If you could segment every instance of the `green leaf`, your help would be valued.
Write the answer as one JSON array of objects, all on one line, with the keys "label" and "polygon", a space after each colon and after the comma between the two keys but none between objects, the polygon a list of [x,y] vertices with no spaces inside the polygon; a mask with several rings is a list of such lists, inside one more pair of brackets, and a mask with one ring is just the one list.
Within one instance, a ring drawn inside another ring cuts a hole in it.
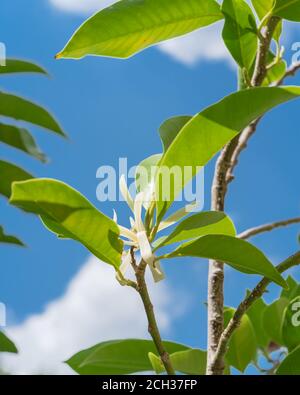
[{"label": "green leaf", "polygon": [[266,86],[270,85],[275,82],[280,81],[285,74],[287,69],[287,64],[285,60],[282,60],[270,67],[265,78],[263,82],[263,85]]},{"label": "green leaf", "polygon": [[287,356],[281,363],[276,372],[276,375],[300,375],[300,346],[294,350],[290,353]]},{"label": "green leaf", "polygon": [[37,65],[33,63],[26,61],[14,59],[6,59],[6,63],[5,66],[1,66],[0,69],[0,74],[17,73],[36,73],[47,74],[47,73],[44,69]]},{"label": "green leaf", "polygon": [[[275,1],[276,0],[252,0],[252,4],[260,20],[264,20],[262,19],[268,15],[266,14],[270,14],[273,8]],[[282,33],[282,31],[283,25],[281,20],[277,26],[274,33],[273,37],[278,44]]]},{"label": "green leaf", "polygon": [[11,186],[13,182],[18,181],[22,181],[34,178],[31,174],[19,167],[11,163],[4,161],[0,160],[0,195],[7,197],[5,198],[9,198],[11,194]]},{"label": "green leaf", "polygon": [[192,350],[181,351],[171,354],[170,358],[174,369],[179,372],[190,375],[205,375],[206,370],[207,354],[206,352],[199,349],[190,349]]},{"label": "green leaf", "polygon": [[[117,340],[104,342],[78,353],[69,359],[66,363],[76,372],[82,375],[107,375],[128,374],[147,371],[152,371],[153,367],[148,357],[149,353],[155,354],[157,352],[153,342],[149,340],[131,339],[127,339],[123,340]],[[172,342],[164,341],[164,344],[168,353],[171,354],[178,351],[183,351],[189,349],[186,346]]]},{"label": "green leaf", "polygon": [[54,224],[53,231],[80,242],[82,244],[98,258],[118,268],[121,262],[122,243],[119,238],[119,231],[115,222],[100,212],[82,195],[74,189],[60,181],[48,179],[35,179],[29,181],[14,183],[10,203],[26,211],[40,215],[44,220],[48,221],[47,225]]},{"label": "green leaf", "polygon": [[17,353],[18,353],[18,351],[16,347],[12,341],[2,332],[0,332],[0,352]]},{"label": "green leaf", "polygon": [[[176,352],[170,355],[170,358],[172,365],[176,372],[178,372],[189,375],[205,375],[206,371],[207,357],[207,352],[199,349],[188,349],[190,350]],[[164,373],[165,369],[159,357],[153,353],[149,353],[148,357],[149,357],[151,363],[154,371],[158,374]],[[230,368],[226,363],[224,374],[226,375],[230,374]]]},{"label": "green leaf", "polygon": [[266,277],[281,286],[286,288],[287,284],[273,265],[261,251],[251,244],[243,240],[231,236],[221,235],[208,235],[183,244],[174,251],[164,256],[164,258],[168,258],[190,256],[217,260],[223,262],[244,273],[251,274],[258,274]]},{"label": "green leaf", "polygon": [[209,25],[223,18],[219,4],[213,0],[168,0],[122,0],[97,13],[81,25],[57,58],[81,58],[87,55],[93,55],[126,58],[152,45],[168,39],[183,35],[205,26]]},{"label": "green leaf", "polygon": [[[263,299],[259,298],[258,300],[253,303],[251,307],[247,310],[247,314],[252,324],[256,337],[257,342],[259,347],[264,350],[265,349],[266,349],[270,342],[270,338],[269,337],[265,331],[263,324],[263,316],[267,306]],[[247,295],[248,296],[249,295],[249,291],[248,290]]]},{"label": "green leaf", "polygon": [[2,226],[0,226],[0,243],[15,244],[15,245],[24,246],[23,242],[14,236],[8,235],[5,234]]},{"label": "green leaf", "polygon": [[276,0],[275,6],[273,10],[273,15],[292,21],[299,22],[300,20],[300,0]]},{"label": "green leaf", "polygon": [[8,125],[0,123],[0,142],[4,143],[20,150],[30,155],[43,162],[46,162],[46,157],[40,150],[31,134],[25,129],[16,127],[11,125]]},{"label": "green leaf", "polygon": [[289,303],[285,310],[283,321],[282,332],[282,337],[284,345],[288,347],[289,351],[291,351],[300,345],[300,296],[298,296]]},{"label": "green leaf", "polygon": [[236,236],[236,231],[234,225],[232,221],[225,213],[219,212],[209,211],[211,212],[203,212],[197,213],[185,219],[180,223],[176,227],[168,236],[163,238],[160,243],[156,244],[156,249],[160,248],[160,247],[174,243],[192,239],[197,238],[201,236],[212,234],[223,234],[231,236]]},{"label": "green leaf", "polygon": [[256,56],[257,50],[257,45],[258,41],[256,31],[256,21],[251,9],[247,3],[243,0],[224,0],[222,6],[222,11],[225,17],[225,22],[222,34],[225,44],[234,59],[240,67],[250,71]]},{"label": "green leaf", "polygon": [[163,364],[160,358],[155,354],[151,352],[149,352],[148,357],[151,363],[153,369],[156,374],[161,374],[165,372],[165,369]]},{"label": "green leaf", "polygon": [[[254,330],[249,318],[246,313],[242,319],[240,326],[238,328],[233,334],[229,342],[229,346],[228,350],[226,354],[226,360],[229,364],[237,369],[243,373],[247,367],[250,363],[256,359],[257,345]],[[225,328],[233,316],[236,310],[232,308],[226,308],[224,312],[224,322]]]},{"label": "green leaf", "polygon": [[272,9],[274,4],[274,0],[251,0],[253,6],[259,18],[260,19],[262,20]]},{"label": "green leaf", "polygon": [[[254,88],[240,91],[232,94],[193,117],[180,131],[164,155],[160,162],[160,169],[157,174],[156,183],[157,217],[160,217],[162,212],[167,210],[181,190],[202,167],[207,164],[218,151],[239,133],[251,122],[262,115],[269,110],[276,106],[299,96],[300,94],[300,88],[294,87],[266,87],[261,88]],[[163,177],[165,169],[171,170],[178,167],[185,177],[177,183],[176,187],[170,190],[168,185],[169,179],[165,182]],[[185,167],[192,169],[187,176],[184,172]]]},{"label": "green leaf", "polygon": [[153,182],[154,182],[158,164],[162,156],[162,154],[155,154],[145,159],[141,162],[139,164],[136,169],[135,177],[137,193],[142,191],[150,193],[150,189],[153,188]]},{"label": "green leaf", "polygon": [[284,311],[289,302],[286,298],[281,298],[266,307],[263,317],[263,322],[264,328],[266,332],[273,342],[274,342],[278,345],[283,345],[282,334],[282,327]]},{"label": "green leaf", "polygon": [[166,152],[169,147],[183,127],[192,119],[192,116],[184,115],[182,116],[176,116],[166,120],[162,124],[159,129],[159,133],[163,144],[164,152]]},{"label": "green leaf", "polygon": [[0,93],[0,116],[9,117],[18,120],[22,120],[47,129],[52,131],[60,135],[65,136],[62,130],[59,125],[49,112],[40,106],[21,97],[1,92]]},{"label": "green leaf", "polygon": [[288,299],[289,300],[293,300],[295,297],[300,296],[300,284],[298,284],[296,280],[290,275],[289,275],[286,281],[289,287],[289,289],[287,290],[282,290],[281,295],[281,297],[284,297]]}]

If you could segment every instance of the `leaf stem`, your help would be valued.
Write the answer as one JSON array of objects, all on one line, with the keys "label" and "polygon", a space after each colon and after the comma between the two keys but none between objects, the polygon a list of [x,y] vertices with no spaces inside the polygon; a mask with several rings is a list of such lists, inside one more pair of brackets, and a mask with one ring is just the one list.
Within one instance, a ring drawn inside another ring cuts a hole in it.
[{"label": "leaf stem", "polygon": [[149,294],[147,285],[145,279],[146,262],[142,260],[139,265],[136,262],[134,253],[134,249],[131,249],[131,261],[133,269],[134,269],[137,282],[137,290],[142,300],[148,321],[148,331],[151,336],[156,347],[161,360],[163,364],[168,375],[175,375],[175,371],[170,360],[169,355],[163,343],[157,323],[152,302]]}]

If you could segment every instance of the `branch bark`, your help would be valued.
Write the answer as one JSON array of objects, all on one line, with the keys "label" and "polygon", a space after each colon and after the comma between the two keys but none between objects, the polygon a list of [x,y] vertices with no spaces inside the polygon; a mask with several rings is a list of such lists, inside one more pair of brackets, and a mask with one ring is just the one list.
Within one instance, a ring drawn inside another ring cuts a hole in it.
[{"label": "branch bark", "polygon": [[153,340],[161,360],[163,364],[168,375],[175,375],[175,372],[171,362],[167,351],[164,346],[157,323],[152,302],[150,297],[145,279],[145,272],[147,264],[142,260],[138,266],[136,262],[133,248],[131,248],[131,263],[134,270],[137,282],[137,287],[136,289],[141,297],[148,321],[148,331]]},{"label": "branch bark", "polygon": [[[212,365],[212,369],[217,368],[222,360],[223,360],[226,353],[229,341],[231,337],[234,332],[239,326],[241,322],[242,317],[253,304],[257,300],[263,295],[267,287],[272,281],[264,277],[257,285],[254,289],[244,300],[237,308],[233,317],[226,328],[221,335],[217,350],[215,354],[214,359]],[[277,266],[277,269],[281,274],[291,268],[300,264],[300,251],[291,256],[283,262]]]},{"label": "branch bark", "polygon": [[[207,355],[207,364],[206,375],[223,375],[225,365],[222,358],[217,359],[217,363],[213,363],[221,335],[223,331],[224,323],[223,315],[224,311],[224,266],[222,262],[211,260],[209,263],[208,286],[208,326]],[[215,173],[212,188],[212,198],[211,209],[214,211],[224,211],[226,194],[228,185],[228,174],[232,161],[232,157],[239,143],[239,134],[222,151],[216,165]],[[273,34],[281,18],[273,17],[269,20],[264,32],[260,35],[258,51],[253,77],[251,82],[253,86],[258,86],[262,84],[267,72],[267,57]]]},{"label": "branch bark", "polygon": [[278,228],[283,227],[284,227],[298,223],[300,223],[300,217],[296,217],[298,218],[293,218],[286,220],[276,222],[262,225],[255,227],[249,229],[239,234],[238,237],[242,239],[248,239],[259,234],[271,231]]}]

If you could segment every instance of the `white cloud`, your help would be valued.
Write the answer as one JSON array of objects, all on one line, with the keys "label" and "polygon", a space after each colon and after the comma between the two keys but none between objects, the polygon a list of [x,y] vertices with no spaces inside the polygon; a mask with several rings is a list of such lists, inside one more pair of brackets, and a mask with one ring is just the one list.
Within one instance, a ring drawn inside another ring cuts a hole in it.
[{"label": "white cloud", "polygon": [[159,49],[173,58],[187,65],[193,65],[203,60],[211,60],[215,61],[224,60],[232,63],[231,57],[223,42],[221,35],[222,23],[218,23],[175,39],[169,40],[159,45]]},{"label": "white cloud", "polygon": [[[59,374],[72,374],[71,370],[62,362],[80,350],[106,340],[130,337],[147,338],[147,325],[144,312],[138,295],[133,289],[122,287],[115,280],[113,268],[100,262],[95,258],[91,257],[70,283],[64,295],[47,306],[43,313],[29,317],[25,322],[17,326],[8,328],[7,333],[16,343],[20,351],[19,355],[3,355],[1,365],[5,371],[17,374],[32,374],[36,373]],[[178,314],[178,306],[173,307],[179,299],[178,295],[173,295],[165,282],[155,285],[149,278],[150,288],[160,327],[165,334],[169,329],[172,317]]]},{"label": "white cloud", "polygon": [[115,2],[117,0],[50,0],[50,3],[62,10],[69,12],[85,14],[90,14]]}]

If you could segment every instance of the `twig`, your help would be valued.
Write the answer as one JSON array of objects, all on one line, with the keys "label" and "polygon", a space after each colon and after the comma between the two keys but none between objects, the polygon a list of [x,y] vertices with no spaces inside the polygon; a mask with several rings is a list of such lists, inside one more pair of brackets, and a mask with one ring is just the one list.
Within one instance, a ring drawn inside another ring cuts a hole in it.
[{"label": "twig", "polygon": [[[208,285],[208,347],[206,375],[222,375],[224,370],[225,365],[223,359],[218,359],[216,363],[212,364],[224,326],[223,316],[224,304],[224,267],[223,263],[217,261],[211,260],[209,264]],[[214,211],[224,211],[225,199],[227,191],[228,181],[228,172],[232,163],[232,157],[239,142],[239,134],[223,149],[217,162],[215,172],[212,188],[212,200],[211,209]],[[262,84],[267,72],[267,56],[273,35],[280,18],[276,17],[271,17],[268,22],[264,31],[259,37],[259,47],[253,77],[251,82],[252,86],[258,86]]]},{"label": "twig", "polygon": [[131,248],[131,263],[133,268],[135,272],[137,283],[137,290],[142,300],[148,321],[148,331],[151,336],[159,354],[161,360],[165,368],[166,372],[170,375],[175,375],[175,372],[171,363],[168,352],[166,350],[162,341],[155,315],[153,305],[151,301],[147,286],[145,279],[145,272],[147,264],[142,260],[138,266],[136,262],[133,248]]},{"label": "twig", "polygon": [[300,217],[296,217],[298,218],[294,218],[267,224],[251,228],[239,234],[238,237],[242,239],[247,239],[262,233],[271,231],[278,228],[298,223],[300,223]]},{"label": "twig", "polygon": [[[265,277],[258,284],[250,294],[244,300],[237,308],[233,317],[226,328],[223,332],[220,339],[219,343],[212,365],[212,369],[219,366],[220,363],[223,359],[226,353],[229,341],[231,337],[234,332],[239,326],[241,322],[243,316],[252,305],[257,300],[263,295],[267,287],[272,281]],[[289,269],[300,264],[300,250],[296,253],[277,266],[278,273],[283,273]]]},{"label": "twig", "polygon": [[[253,136],[257,129],[257,127],[262,118],[261,116],[260,118],[251,123],[238,137],[236,146],[232,155],[226,178],[229,184],[234,178],[233,172],[238,163],[239,156],[240,156],[243,150],[245,150],[250,139]],[[282,78],[276,82],[274,86],[278,86],[282,85],[287,78],[295,75],[300,69],[300,61],[290,66]]]},{"label": "twig", "polygon": [[286,78],[291,77],[296,75],[297,71],[299,71],[300,67],[300,62],[295,62],[297,63],[292,64],[287,70],[283,77],[276,83],[276,86],[279,86],[283,84]]}]

